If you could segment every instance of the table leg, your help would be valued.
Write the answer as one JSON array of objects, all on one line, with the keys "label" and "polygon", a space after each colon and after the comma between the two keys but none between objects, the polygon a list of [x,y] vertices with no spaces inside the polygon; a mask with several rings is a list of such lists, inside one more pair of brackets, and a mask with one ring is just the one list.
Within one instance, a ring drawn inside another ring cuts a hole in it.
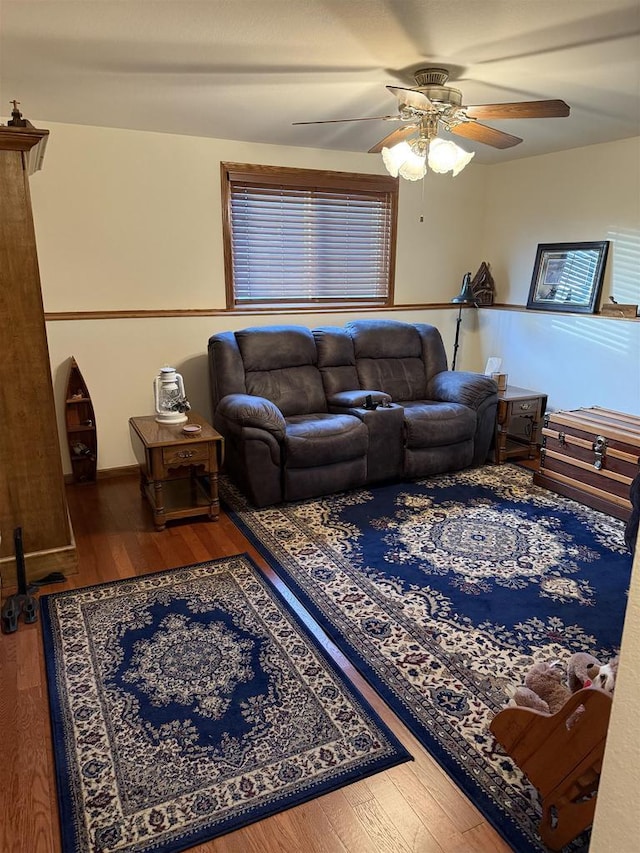
[{"label": "table leg", "polygon": [[218,474],[217,471],[209,475],[209,493],[210,497],[209,514],[209,520],[217,520],[219,516],[218,478]]},{"label": "table leg", "polygon": [[531,440],[529,446],[529,454],[528,458],[533,459],[537,457],[538,453],[537,441],[536,441],[538,433],[539,420],[537,416],[536,418],[532,419],[531,426]]},{"label": "table leg", "polygon": [[164,502],[163,483],[160,479],[153,482],[154,506],[154,520],[157,531],[164,530],[166,525]]},{"label": "table leg", "polygon": [[496,424],[495,445],[495,464],[502,464],[506,458],[507,430],[507,424]]}]

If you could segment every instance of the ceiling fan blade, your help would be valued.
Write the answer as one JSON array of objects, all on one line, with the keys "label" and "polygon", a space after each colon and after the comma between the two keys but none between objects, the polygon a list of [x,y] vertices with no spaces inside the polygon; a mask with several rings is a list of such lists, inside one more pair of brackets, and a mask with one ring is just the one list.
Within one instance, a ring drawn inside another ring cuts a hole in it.
[{"label": "ceiling fan blade", "polygon": [[413,124],[409,124],[397,129],[385,137],[370,149],[368,153],[380,153],[383,147],[389,147],[399,143],[415,133],[417,126]]},{"label": "ceiling fan blade", "polygon": [[392,86],[388,85],[387,89],[398,98],[400,106],[408,106],[418,110],[428,111],[434,106],[427,96],[420,92],[413,89]]},{"label": "ceiling fan blade", "polygon": [[401,120],[401,116],[397,115],[383,115],[385,116],[380,116],[356,118],[352,118],[332,120],[305,121],[293,122],[292,125],[310,125],[315,124],[336,123],[375,120],[385,120],[390,121],[397,120],[397,121]]},{"label": "ceiling fan blade", "polygon": [[570,108],[563,100],[540,100],[527,102],[494,104],[472,105],[465,107],[465,111],[470,117],[484,119],[508,119],[531,118],[565,117],[570,114]]},{"label": "ceiling fan blade", "polygon": [[450,128],[450,132],[500,149],[509,148],[521,143],[523,139],[475,122],[465,122]]}]

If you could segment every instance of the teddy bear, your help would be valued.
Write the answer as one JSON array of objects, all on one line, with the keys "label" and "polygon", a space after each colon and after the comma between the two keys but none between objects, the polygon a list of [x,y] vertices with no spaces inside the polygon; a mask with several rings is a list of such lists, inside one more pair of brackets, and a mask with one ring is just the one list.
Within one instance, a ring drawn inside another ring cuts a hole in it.
[{"label": "teddy bear", "polygon": [[529,708],[547,714],[555,714],[565,703],[572,694],[564,682],[565,673],[562,667],[557,663],[539,662],[531,666],[524,679],[524,684],[517,687],[512,691],[509,705]]}]

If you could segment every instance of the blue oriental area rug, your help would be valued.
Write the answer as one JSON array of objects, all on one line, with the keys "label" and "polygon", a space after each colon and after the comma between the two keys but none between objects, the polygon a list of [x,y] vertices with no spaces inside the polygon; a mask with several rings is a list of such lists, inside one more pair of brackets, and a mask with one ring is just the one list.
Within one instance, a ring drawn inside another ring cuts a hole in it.
[{"label": "blue oriental area rug", "polygon": [[245,555],[209,563],[43,597],[43,628],[64,852],[138,853],[182,850],[411,758],[406,751]]},{"label": "blue oriental area rug", "polygon": [[[574,652],[588,651],[604,663],[619,651],[632,561],[624,545],[624,523],[532,485],[532,473],[512,465],[489,466],[411,483],[393,484],[259,510],[251,509],[233,486],[223,483],[223,496],[238,527],[249,536],[316,619],[459,786],[518,853],[545,850],[537,831],[541,813],[537,793],[493,738],[488,724],[508,702],[510,688],[519,685],[533,662],[567,661]],[[572,849],[585,849],[584,836]]]}]

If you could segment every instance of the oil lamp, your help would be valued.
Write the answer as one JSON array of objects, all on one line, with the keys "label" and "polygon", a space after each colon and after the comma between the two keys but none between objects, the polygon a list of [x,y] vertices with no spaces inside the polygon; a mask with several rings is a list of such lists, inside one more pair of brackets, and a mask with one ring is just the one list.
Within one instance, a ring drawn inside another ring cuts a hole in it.
[{"label": "oil lamp", "polygon": [[188,418],[186,413],[191,408],[186,398],[182,376],[173,367],[165,366],[160,371],[153,384],[156,416],[155,420],[160,423],[171,424],[181,424],[186,422]]}]

